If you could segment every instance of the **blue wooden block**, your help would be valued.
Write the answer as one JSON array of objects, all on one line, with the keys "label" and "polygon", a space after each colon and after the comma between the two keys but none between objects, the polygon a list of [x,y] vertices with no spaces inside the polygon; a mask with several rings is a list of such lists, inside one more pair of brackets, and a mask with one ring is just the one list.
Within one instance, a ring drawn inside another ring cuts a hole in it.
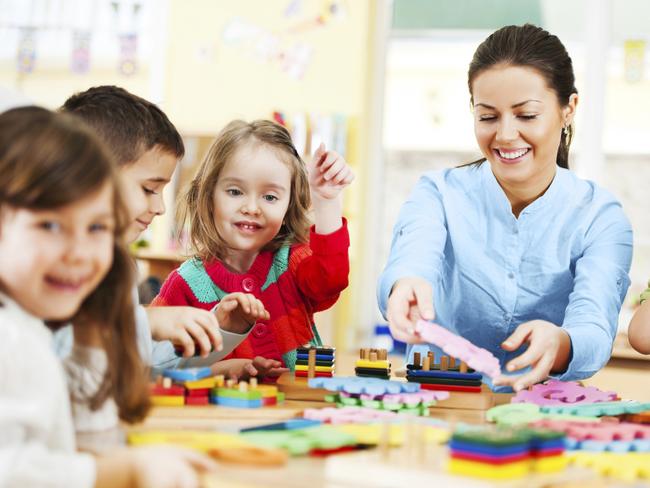
[{"label": "blue wooden block", "polygon": [[[334,360],[334,356],[332,355],[316,354],[316,360],[327,361],[331,362]],[[306,354],[298,353],[297,355],[297,359],[300,360],[308,360],[310,355]]]},{"label": "blue wooden block", "polygon": [[268,431],[289,430],[300,429],[317,426],[322,424],[322,422],[318,420],[302,419],[289,419],[289,420],[282,422],[263,425],[241,429],[240,432]]},{"label": "blue wooden block", "polygon": [[446,371],[435,371],[413,370],[408,371],[408,376],[415,377],[437,378],[450,379],[481,381],[482,379],[482,374],[478,373],[462,373]]},{"label": "blue wooden block", "polygon": [[449,448],[452,450],[495,456],[506,456],[525,453],[530,451],[528,443],[503,446],[497,446],[484,444],[470,443],[460,441],[452,439],[449,443]]},{"label": "blue wooden block", "polygon": [[212,376],[212,370],[208,367],[202,367],[200,368],[172,369],[165,369],[162,375],[176,381],[193,381],[202,379],[207,378]]},{"label": "blue wooden block", "polygon": [[227,398],[218,396],[213,398],[213,403],[222,406],[234,408],[259,408],[263,406],[261,399],[253,400],[246,400],[231,398]]}]

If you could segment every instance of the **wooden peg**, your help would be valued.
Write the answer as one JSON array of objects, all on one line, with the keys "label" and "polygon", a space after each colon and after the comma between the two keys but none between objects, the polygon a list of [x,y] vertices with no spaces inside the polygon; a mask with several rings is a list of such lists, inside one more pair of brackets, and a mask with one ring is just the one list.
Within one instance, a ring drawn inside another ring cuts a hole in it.
[{"label": "wooden peg", "polygon": [[467,364],[463,361],[461,361],[460,368],[460,373],[466,373],[468,372],[468,368]]},{"label": "wooden peg", "polygon": [[376,351],[371,351],[370,354],[369,360],[372,362],[374,362],[378,360],[378,356]]},{"label": "wooden peg", "polygon": [[381,360],[387,360],[388,352],[386,349],[379,349],[378,352],[378,359]]},{"label": "wooden peg", "polygon": [[316,358],[316,349],[314,348],[310,348],[308,355],[308,373],[307,375],[308,379],[314,378],[315,376]]},{"label": "wooden peg", "polygon": [[228,388],[233,388],[235,385],[235,380],[231,378],[229,378],[226,382],[227,389]]},{"label": "wooden peg", "polygon": [[238,388],[239,392],[245,393],[248,392],[248,384],[246,381],[242,381],[238,384]]},{"label": "wooden peg", "polygon": [[365,354],[365,350],[364,348],[360,348],[359,353],[359,358],[360,360],[364,360],[366,359]]},{"label": "wooden peg", "polygon": [[413,356],[413,366],[417,367],[421,365],[421,356],[419,352],[415,352]]},{"label": "wooden peg", "polygon": [[456,365],[456,361],[454,357],[450,357],[449,360],[449,369],[454,369]]},{"label": "wooden peg", "polygon": [[157,375],[156,378],[156,385],[161,386],[162,386],[163,382],[163,378],[162,375]]},{"label": "wooden peg", "polygon": [[446,371],[448,370],[449,362],[449,357],[447,356],[442,356],[440,360],[440,370],[442,371]]},{"label": "wooden peg", "polygon": [[423,368],[421,368],[425,371],[430,371],[430,359],[427,355],[427,357],[425,357],[423,363]]},{"label": "wooden peg", "polygon": [[171,388],[172,384],[172,382],[171,378],[165,377],[164,379],[163,377],[162,384],[163,388]]},{"label": "wooden peg", "polygon": [[257,388],[258,384],[258,379],[255,377],[251,377],[249,381],[249,386],[253,389]]}]

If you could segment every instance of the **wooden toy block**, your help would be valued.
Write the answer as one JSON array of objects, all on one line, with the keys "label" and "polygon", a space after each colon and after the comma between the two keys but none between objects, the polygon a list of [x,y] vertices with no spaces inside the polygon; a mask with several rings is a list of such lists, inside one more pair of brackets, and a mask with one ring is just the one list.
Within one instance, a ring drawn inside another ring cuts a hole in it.
[{"label": "wooden toy block", "polygon": [[441,391],[460,392],[478,394],[482,392],[483,390],[481,386],[471,386],[451,385],[435,384],[423,383],[419,383],[423,389]]},{"label": "wooden toy block", "polygon": [[451,473],[473,477],[484,478],[494,480],[503,480],[521,478],[529,474],[529,463],[526,461],[522,461],[499,466],[492,466],[487,464],[452,458],[448,464],[448,468]]},{"label": "wooden toy block", "polygon": [[261,392],[257,390],[248,390],[242,391],[238,389],[230,388],[219,388],[213,391],[213,396],[217,396],[219,398],[228,398],[242,400],[261,400],[262,396]]},{"label": "wooden toy block", "polygon": [[[315,365],[318,366],[322,366],[329,367],[333,369],[335,365],[335,362],[331,361],[327,361],[319,360],[317,358]],[[296,366],[300,365],[301,366],[308,367],[308,361],[306,360],[297,360],[295,364],[296,364]]]},{"label": "wooden toy block", "polygon": [[[314,372],[327,372],[331,373],[333,371],[333,367],[329,366],[318,366],[314,364],[313,367]],[[296,371],[305,371],[309,372],[309,366],[297,365],[295,368]]]},{"label": "wooden toy block", "polygon": [[162,381],[162,387],[166,389],[168,389],[172,387],[172,382],[171,378],[163,378]]},{"label": "wooden toy block", "polygon": [[[512,394],[496,393],[492,392],[488,386],[484,384],[480,388],[480,392],[472,391],[473,392],[452,391],[451,395],[448,399],[437,402],[433,409],[439,408],[454,409],[477,410],[487,410],[495,406],[510,402]],[[431,385],[421,384],[421,389],[429,389]]]},{"label": "wooden toy block", "polygon": [[185,403],[185,396],[161,396],[153,395],[150,397],[152,406],[183,406]]},{"label": "wooden toy block", "polygon": [[458,358],[466,363],[475,370],[494,378],[501,374],[500,366],[498,360],[493,354],[486,350],[478,347],[465,339],[438,325],[431,322],[418,321],[415,328],[416,332],[426,341],[439,347],[451,357]]},{"label": "wooden toy block", "polygon": [[465,380],[453,378],[431,378],[423,377],[415,378],[409,376],[407,381],[417,382],[421,384],[438,385],[442,388],[449,386],[458,386],[479,388],[480,389],[482,385],[482,381],[478,380]]},{"label": "wooden toy block", "polygon": [[317,355],[327,355],[331,356],[335,355],[335,348],[327,346],[317,347],[309,345],[305,345],[296,349],[297,354],[308,354],[310,350],[314,349]]},{"label": "wooden toy block", "polygon": [[204,367],[200,368],[174,369],[165,369],[163,372],[163,376],[171,379],[177,381],[191,381],[200,380],[212,376],[212,370],[208,367]]},{"label": "wooden toy block", "polygon": [[355,366],[363,368],[374,368],[389,369],[391,366],[390,362],[386,360],[377,360],[373,361],[369,360],[364,360],[360,359],[355,362]]},{"label": "wooden toy block", "polygon": [[323,423],[319,420],[314,420],[307,418],[291,419],[285,421],[251,427],[240,429],[240,433],[262,431],[281,431],[301,429],[318,426]]},{"label": "wooden toy block", "polygon": [[[332,363],[335,362],[335,357],[332,355],[316,354],[316,355],[316,360],[322,362]],[[297,354],[297,361],[304,361],[306,365],[307,364],[308,356],[308,354]]]},{"label": "wooden toy block", "polygon": [[171,385],[168,387],[160,386],[162,385],[152,384],[150,387],[150,394],[156,396],[184,396],[186,390],[182,386],[178,385]]},{"label": "wooden toy block", "polygon": [[[328,372],[322,372],[318,371],[313,373],[313,377],[332,377],[333,375],[332,371]],[[295,377],[305,378],[309,378],[309,373],[308,371],[296,370],[295,373]]]},{"label": "wooden toy block", "polygon": [[545,383],[535,385],[529,390],[523,390],[517,393],[512,400],[513,403],[533,403],[542,406],[576,404],[604,402],[615,401],[618,395],[614,392],[604,392],[594,387],[585,387],[580,385],[576,382],[562,382],[554,380],[550,380]]},{"label": "wooden toy block", "polygon": [[419,352],[415,352],[413,356],[413,365],[420,367],[421,365],[421,355]]},{"label": "wooden toy block", "polygon": [[185,404],[188,405],[209,405],[210,403],[210,399],[209,395],[205,396],[187,396],[185,399]]},{"label": "wooden toy block", "polygon": [[213,402],[220,406],[235,408],[259,408],[263,406],[262,399],[245,399],[228,397],[218,396],[212,398]]},{"label": "wooden toy block", "polygon": [[189,390],[193,390],[198,389],[198,390],[205,389],[210,389],[216,387],[216,380],[214,377],[204,378],[204,379],[188,381],[183,382],[183,386]]},{"label": "wooden toy block", "polygon": [[206,388],[204,389],[190,389],[186,390],[186,397],[209,397],[211,392],[211,388]]},{"label": "wooden toy block", "polygon": [[482,375],[477,373],[462,373],[451,371],[440,371],[436,370],[432,371],[418,370],[409,370],[407,376],[414,378],[431,378],[454,379],[469,381],[482,381]]}]

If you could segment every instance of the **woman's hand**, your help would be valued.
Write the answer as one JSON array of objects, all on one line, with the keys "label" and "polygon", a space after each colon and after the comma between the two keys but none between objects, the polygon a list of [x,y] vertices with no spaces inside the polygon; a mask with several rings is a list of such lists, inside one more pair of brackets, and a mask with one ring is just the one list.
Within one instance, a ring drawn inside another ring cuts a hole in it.
[{"label": "woman's hand", "polygon": [[386,314],[391,332],[395,339],[408,343],[423,343],[422,339],[415,333],[414,328],[416,322],[421,319],[431,321],[436,317],[433,302],[433,292],[431,284],[425,279],[418,277],[407,277],[396,281],[392,288],[388,301]]},{"label": "woman's hand", "polygon": [[496,386],[507,385],[512,386],[515,391],[519,391],[548,378],[551,373],[565,371],[568,366],[571,350],[571,340],[569,334],[562,328],[544,320],[533,320],[519,325],[513,334],[502,343],[502,348],[508,351],[513,351],[517,349],[524,343],[528,343],[528,348],[524,353],[510,361],[506,366],[507,371],[511,372],[531,366],[532,370],[524,374],[511,376],[503,375],[493,381]]}]

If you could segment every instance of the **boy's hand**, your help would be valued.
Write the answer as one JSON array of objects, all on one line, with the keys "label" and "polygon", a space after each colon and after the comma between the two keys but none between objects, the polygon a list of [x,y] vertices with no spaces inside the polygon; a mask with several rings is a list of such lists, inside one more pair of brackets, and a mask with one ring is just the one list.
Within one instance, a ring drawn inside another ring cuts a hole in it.
[{"label": "boy's hand", "polygon": [[309,181],[312,198],[318,198],[326,200],[330,200],[335,198],[340,194],[341,190],[350,184],[354,179],[354,174],[344,158],[335,151],[326,151],[324,144],[322,142],[315,152],[311,162],[307,166],[309,177]]},{"label": "boy's hand", "polygon": [[282,363],[278,361],[257,356],[253,359],[231,359],[222,361],[215,363],[212,367],[213,375],[222,374],[228,378],[236,380],[246,380],[252,377],[277,376],[290,370],[282,367]]},{"label": "boy's hand", "polygon": [[217,319],[212,312],[197,308],[185,306],[175,306],[173,307],[148,307],[146,310],[149,320],[152,336],[156,340],[169,340],[175,345],[183,347],[183,357],[192,357],[195,353],[195,343],[200,348],[201,356],[205,357],[213,350],[222,351],[222,339]]},{"label": "boy's hand", "polygon": [[230,332],[241,334],[248,332],[258,319],[263,319],[268,320],[270,315],[261,301],[251,294],[237,292],[226,295],[221,301],[215,311],[216,317],[221,328]]},{"label": "boy's hand", "polygon": [[513,334],[503,342],[502,348],[508,351],[513,351],[517,349],[524,343],[528,343],[528,348],[524,353],[510,361],[506,366],[507,371],[511,372],[531,366],[531,370],[524,374],[511,376],[502,375],[494,381],[494,385],[509,385],[517,392],[536,383],[546,380],[552,372],[560,372],[566,370],[571,352],[571,340],[566,330],[552,323],[541,320],[533,320],[519,325]]}]

